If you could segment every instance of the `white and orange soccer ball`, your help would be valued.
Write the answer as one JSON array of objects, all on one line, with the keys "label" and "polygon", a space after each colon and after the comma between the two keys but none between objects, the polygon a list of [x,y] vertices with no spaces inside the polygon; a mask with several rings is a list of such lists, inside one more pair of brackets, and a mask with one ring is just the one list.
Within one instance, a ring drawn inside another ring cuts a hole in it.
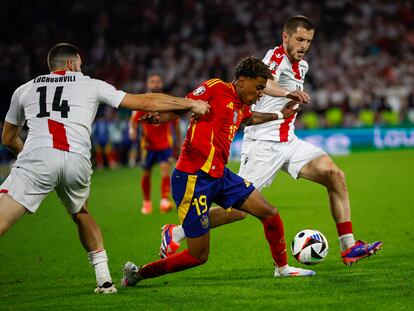
[{"label": "white and orange soccer ball", "polygon": [[328,242],[325,236],[320,232],[316,230],[310,229],[305,229],[297,233],[294,238],[291,246],[292,254],[296,260],[297,260],[301,263],[308,265],[314,265],[319,263],[323,261],[327,255],[329,250]]}]

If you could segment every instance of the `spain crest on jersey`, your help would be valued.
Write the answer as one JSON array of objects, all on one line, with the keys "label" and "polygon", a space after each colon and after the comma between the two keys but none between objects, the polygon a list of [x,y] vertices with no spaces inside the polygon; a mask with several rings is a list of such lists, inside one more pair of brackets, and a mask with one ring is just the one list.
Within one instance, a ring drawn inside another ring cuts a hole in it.
[{"label": "spain crest on jersey", "polygon": [[193,95],[198,96],[202,95],[205,91],[206,90],[205,86],[200,86],[195,90],[193,91]]},{"label": "spain crest on jersey", "polygon": [[203,228],[205,229],[209,227],[209,220],[208,216],[204,215],[200,218],[200,222]]}]

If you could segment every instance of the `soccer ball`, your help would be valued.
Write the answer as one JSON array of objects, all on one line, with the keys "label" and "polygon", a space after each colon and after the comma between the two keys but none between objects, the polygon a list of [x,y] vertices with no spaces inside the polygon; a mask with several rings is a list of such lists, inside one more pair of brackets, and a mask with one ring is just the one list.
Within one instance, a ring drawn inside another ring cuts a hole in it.
[{"label": "soccer ball", "polygon": [[316,230],[310,229],[305,229],[296,234],[292,242],[291,250],[293,257],[301,263],[308,265],[314,265],[319,263],[324,260],[328,253],[329,248],[327,240],[323,234]]}]

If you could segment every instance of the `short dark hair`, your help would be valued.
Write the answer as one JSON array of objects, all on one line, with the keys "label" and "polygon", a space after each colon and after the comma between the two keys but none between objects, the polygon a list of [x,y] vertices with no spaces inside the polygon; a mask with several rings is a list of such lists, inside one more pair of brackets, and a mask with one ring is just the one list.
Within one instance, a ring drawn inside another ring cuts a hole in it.
[{"label": "short dark hair", "polygon": [[69,58],[76,57],[80,54],[78,48],[73,45],[66,43],[58,43],[51,48],[48,53],[47,58],[48,65],[50,70],[54,70],[65,65],[67,59]]},{"label": "short dark hair", "polygon": [[154,71],[149,71],[151,72],[147,73],[146,79],[148,80],[150,78],[154,76],[158,76],[159,77],[163,80],[163,76],[158,72]]},{"label": "short dark hair", "polygon": [[284,25],[283,31],[289,33],[287,34],[291,35],[296,32],[298,27],[301,27],[307,30],[315,30],[314,26],[310,20],[310,19],[306,17],[301,15],[297,15],[292,17],[288,19]]},{"label": "short dark hair", "polygon": [[261,77],[267,80],[273,80],[273,76],[268,66],[264,64],[261,60],[253,56],[243,58],[237,66],[235,72],[235,78],[237,79],[242,76],[253,79],[256,79],[257,77]]}]

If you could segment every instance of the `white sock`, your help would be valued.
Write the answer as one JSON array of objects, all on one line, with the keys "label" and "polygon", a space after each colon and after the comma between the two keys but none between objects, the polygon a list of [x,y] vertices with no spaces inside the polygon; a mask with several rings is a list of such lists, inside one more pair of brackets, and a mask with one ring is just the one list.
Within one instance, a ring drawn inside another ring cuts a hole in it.
[{"label": "white sock", "polygon": [[95,270],[96,278],[98,286],[102,286],[105,282],[112,282],[107,262],[108,262],[108,258],[105,250],[96,250],[98,251],[93,251],[88,253],[88,257],[89,261],[94,268]]},{"label": "white sock", "polygon": [[279,273],[283,273],[284,272],[290,268],[290,267],[288,264],[282,267],[277,267],[276,265],[277,270]]},{"label": "white sock", "polygon": [[353,234],[351,233],[347,234],[346,234],[339,236],[339,240],[341,249],[342,252],[353,246],[355,243],[355,239]]},{"label": "white sock", "polygon": [[185,239],[185,234],[183,229],[181,225],[177,226],[172,229],[172,238],[173,242],[178,243]]}]

